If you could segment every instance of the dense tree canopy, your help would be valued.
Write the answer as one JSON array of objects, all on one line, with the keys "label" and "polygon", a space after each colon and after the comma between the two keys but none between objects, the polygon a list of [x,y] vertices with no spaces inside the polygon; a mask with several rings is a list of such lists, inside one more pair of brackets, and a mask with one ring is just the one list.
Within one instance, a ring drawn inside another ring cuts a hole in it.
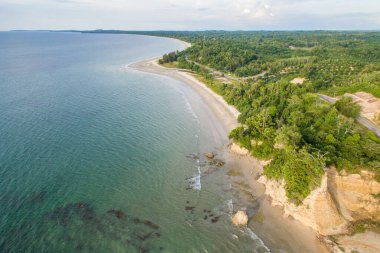
[{"label": "dense tree canopy", "polygon": [[[189,41],[193,46],[177,55],[178,66],[192,70],[215,91],[224,96],[227,102],[237,107],[241,113],[239,120],[243,126],[232,131],[229,137],[252,152],[252,156],[273,161],[263,169],[268,178],[285,179],[288,198],[299,204],[319,183],[325,167],[331,166],[353,172],[364,168],[374,171],[380,179],[380,139],[374,134],[356,123],[355,118],[360,114],[360,107],[349,98],[344,97],[331,105],[319,99],[315,92],[321,92],[338,94],[349,91],[366,91],[380,97],[380,33],[300,32],[186,32],[182,33],[170,33],[169,37],[175,37]],[[261,78],[242,79],[231,84],[227,84],[215,79],[208,69],[199,67],[203,65],[236,76],[250,76],[265,72]],[[307,81],[301,84],[289,82],[295,77],[304,77]]]},{"label": "dense tree canopy", "polygon": [[[239,120],[242,126],[230,132],[230,138],[251,151],[252,155],[264,159],[271,159],[271,163],[264,168],[264,173],[270,178],[285,180],[287,196],[296,203],[300,203],[320,182],[325,166],[334,166],[340,170],[355,171],[362,169],[373,170],[380,180],[380,139],[374,134],[355,122],[355,118],[360,112],[360,108],[348,98],[344,98],[331,105],[319,99],[317,93],[324,93],[338,95],[348,92],[366,91],[380,98],[380,32],[239,32],[207,31],[205,32],[130,32],[159,36],[163,36],[181,39],[192,43],[192,47],[182,52],[174,52],[164,56],[160,63],[176,61],[176,66],[194,71],[200,79],[216,92],[222,95],[227,102],[235,106],[241,113]],[[227,83],[215,78],[211,69],[237,77],[250,77]],[[296,77],[305,78],[305,82],[299,83],[289,82]]]}]

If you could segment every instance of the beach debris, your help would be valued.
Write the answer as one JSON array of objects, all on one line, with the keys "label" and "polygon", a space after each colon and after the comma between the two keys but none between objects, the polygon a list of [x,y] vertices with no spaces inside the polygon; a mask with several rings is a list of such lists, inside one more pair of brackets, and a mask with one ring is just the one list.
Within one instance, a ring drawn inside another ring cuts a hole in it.
[{"label": "beach debris", "polygon": [[216,155],[212,152],[208,152],[204,153],[204,156],[208,159],[213,159],[215,156]]},{"label": "beach debris", "polygon": [[232,223],[237,226],[246,226],[248,223],[248,217],[245,211],[241,211],[241,210],[239,211],[234,215],[232,219]]}]

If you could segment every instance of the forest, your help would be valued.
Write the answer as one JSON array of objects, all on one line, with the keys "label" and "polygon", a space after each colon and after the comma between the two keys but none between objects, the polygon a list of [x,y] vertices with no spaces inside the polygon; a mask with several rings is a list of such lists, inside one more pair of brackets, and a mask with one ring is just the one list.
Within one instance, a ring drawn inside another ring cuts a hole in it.
[{"label": "forest", "polygon": [[[332,167],[349,172],[356,172],[362,169],[372,170],[380,182],[380,139],[372,132],[357,123],[355,119],[360,113],[360,107],[347,98],[340,99],[333,105],[319,99],[318,93],[335,96],[350,92],[364,91],[380,98],[380,32],[332,32],[328,31],[292,32],[237,32],[215,31],[193,32],[158,32],[125,32],[132,33],[175,38],[189,42],[193,45],[182,52],[174,52],[167,54],[160,60],[161,64],[174,62],[176,67],[192,70],[196,76],[241,112],[238,120],[242,125],[230,133],[230,138],[249,150],[255,157],[271,161],[264,169],[264,173],[271,179],[285,179],[287,196],[297,205],[314,189],[319,185],[325,168]],[[211,68],[235,78],[233,82],[225,82],[212,74]],[[296,83],[290,82],[295,78],[303,77],[304,82]]]}]

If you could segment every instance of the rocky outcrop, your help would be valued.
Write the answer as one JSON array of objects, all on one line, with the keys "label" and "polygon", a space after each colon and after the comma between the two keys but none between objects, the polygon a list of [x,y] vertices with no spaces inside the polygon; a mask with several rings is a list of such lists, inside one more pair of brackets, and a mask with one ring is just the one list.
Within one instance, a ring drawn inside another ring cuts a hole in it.
[{"label": "rocky outcrop", "polygon": [[334,169],[327,169],[323,177],[320,187],[312,191],[310,195],[298,206],[290,202],[286,196],[284,181],[277,182],[269,179],[262,175],[258,181],[266,185],[266,194],[272,198],[272,204],[282,206],[284,209],[285,216],[291,216],[298,220],[304,224],[311,227],[322,235],[331,235],[345,233],[349,223],[354,221],[369,220],[374,220],[379,221],[380,217],[380,200],[377,196],[380,192],[380,184],[374,180],[374,174],[364,171],[360,174],[340,174]]},{"label": "rocky outcrop", "polygon": [[231,143],[229,146],[229,152],[235,155],[242,156],[248,156],[256,162],[262,166],[264,166],[270,163],[272,161],[270,160],[260,160],[251,156],[250,151],[243,147],[242,147],[235,143]]},{"label": "rocky outcrop", "polygon": [[366,171],[362,171],[361,174],[355,174],[337,173],[334,169],[329,171],[332,185],[331,187],[335,192],[336,197],[342,214],[348,221],[369,220],[380,222],[380,200],[379,196],[380,190],[380,183],[374,179],[374,174]]},{"label": "rocky outcrop", "polygon": [[242,147],[241,148],[238,144],[232,143],[229,148],[230,152],[237,155],[245,156],[250,154],[250,152],[246,149]]},{"label": "rocky outcrop", "polygon": [[211,152],[207,152],[204,154],[207,159],[213,159],[215,156],[215,154]]},{"label": "rocky outcrop", "polygon": [[232,221],[232,223],[237,226],[246,226],[248,222],[248,217],[245,211],[239,211],[233,216]]}]

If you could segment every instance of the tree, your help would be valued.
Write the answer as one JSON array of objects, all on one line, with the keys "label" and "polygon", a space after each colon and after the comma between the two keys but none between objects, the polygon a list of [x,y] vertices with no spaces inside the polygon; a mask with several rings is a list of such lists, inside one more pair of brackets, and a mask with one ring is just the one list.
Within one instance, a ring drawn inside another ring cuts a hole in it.
[{"label": "tree", "polygon": [[357,104],[354,102],[353,101],[351,97],[343,96],[342,98],[337,101],[336,102],[334,105],[337,109],[339,111],[344,115],[348,117],[355,118],[357,118],[360,114],[361,110],[361,106]]}]

